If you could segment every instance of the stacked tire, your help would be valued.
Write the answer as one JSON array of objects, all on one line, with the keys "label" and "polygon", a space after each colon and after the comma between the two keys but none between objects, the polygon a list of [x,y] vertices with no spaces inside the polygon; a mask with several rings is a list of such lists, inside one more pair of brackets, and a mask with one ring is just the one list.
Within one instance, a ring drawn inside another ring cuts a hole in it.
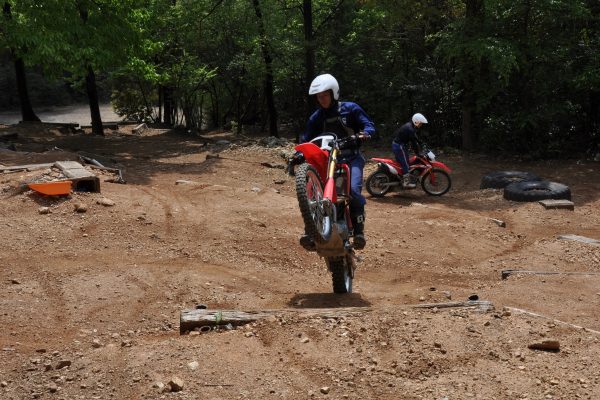
[{"label": "stacked tire", "polygon": [[508,200],[523,202],[529,202],[550,199],[557,199],[571,200],[571,192],[569,187],[560,183],[543,180],[538,176],[530,172],[518,171],[496,171],[485,175],[482,179],[480,187],[482,189],[492,188],[497,189],[504,189],[503,197]]}]

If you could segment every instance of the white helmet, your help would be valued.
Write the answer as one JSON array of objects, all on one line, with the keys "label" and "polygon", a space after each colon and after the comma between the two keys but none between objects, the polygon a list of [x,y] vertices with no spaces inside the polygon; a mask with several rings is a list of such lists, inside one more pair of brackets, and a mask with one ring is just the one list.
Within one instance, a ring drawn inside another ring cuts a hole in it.
[{"label": "white helmet", "polygon": [[332,75],[328,74],[323,74],[316,77],[312,82],[309,89],[309,95],[313,95],[319,93],[332,89],[334,101],[339,99],[339,85],[336,79]]},{"label": "white helmet", "polygon": [[417,113],[412,116],[412,120],[413,124],[420,123],[427,124],[428,122],[426,118],[421,114],[419,113]]}]

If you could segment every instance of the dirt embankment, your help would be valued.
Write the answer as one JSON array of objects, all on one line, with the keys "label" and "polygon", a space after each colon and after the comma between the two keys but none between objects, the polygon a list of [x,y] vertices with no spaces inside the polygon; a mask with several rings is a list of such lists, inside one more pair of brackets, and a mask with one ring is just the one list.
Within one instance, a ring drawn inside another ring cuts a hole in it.
[{"label": "dirt embankment", "polygon": [[[600,246],[557,238],[566,233],[600,239],[599,163],[583,160],[515,164],[471,155],[437,155],[453,169],[453,189],[440,199],[417,190],[367,201],[367,246],[360,258],[352,295],[334,295],[324,261],[297,244],[302,228],[292,179],[283,174],[281,153],[292,146],[269,147],[251,138],[237,138],[221,132],[195,138],[152,129],[137,137],[125,129],[109,133],[106,137],[62,133],[52,126],[1,127],[0,132],[17,131],[16,150],[34,153],[55,147],[73,154],[85,153],[123,170],[127,184],[107,183],[108,175],[101,175],[101,193],[74,193],[68,198],[47,198],[19,189],[21,183],[34,179],[45,171],[0,173],[0,286],[0,397],[4,399],[198,399],[317,398],[352,399],[595,399],[600,397],[600,322],[596,314],[600,304]],[[480,177],[489,171],[519,169],[571,186],[575,210],[547,210],[538,204],[504,201],[501,190],[479,190]],[[179,313],[199,304],[218,310],[296,310],[234,329],[179,335]],[[468,308],[414,308],[418,304],[463,301],[473,294],[495,306],[487,313]],[[359,315],[334,318],[305,317],[303,312],[314,308],[367,309]],[[558,341],[559,351],[533,350],[529,346],[547,340]],[[385,144],[366,148],[369,156],[391,155]],[[500,278],[507,268],[555,274],[516,274]],[[114,201],[114,206],[98,203],[103,197]],[[490,218],[502,220],[507,226],[501,227]],[[9,165],[3,151],[0,164]]]}]

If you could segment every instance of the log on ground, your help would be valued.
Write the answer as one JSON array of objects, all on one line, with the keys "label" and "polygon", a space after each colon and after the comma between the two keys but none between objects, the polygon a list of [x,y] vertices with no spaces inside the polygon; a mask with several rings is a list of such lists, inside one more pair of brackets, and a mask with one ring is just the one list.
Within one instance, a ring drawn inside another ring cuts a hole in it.
[{"label": "log on ground", "polygon": [[363,315],[372,309],[368,307],[357,307],[355,308],[334,308],[312,309],[293,309],[250,311],[228,310],[213,310],[203,309],[183,310],[180,315],[180,334],[205,326],[225,325],[230,324],[234,326],[242,325],[262,319],[281,316],[298,315],[305,317],[328,318],[337,318]]}]

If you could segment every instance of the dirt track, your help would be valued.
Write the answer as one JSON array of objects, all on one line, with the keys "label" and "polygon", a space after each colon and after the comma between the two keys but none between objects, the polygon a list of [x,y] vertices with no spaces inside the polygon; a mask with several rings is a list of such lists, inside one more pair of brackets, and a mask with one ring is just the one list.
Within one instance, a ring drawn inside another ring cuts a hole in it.
[{"label": "dirt track", "polygon": [[[125,130],[100,138],[87,135],[67,135],[40,126],[0,128],[0,132],[18,131],[17,150],[38,152],[54,146],[70,152],[85,152],[124,168],[127,185],[101,182],[102,193],[76,193],[65,199],[50,199],[17,190],[18,184],[43,172],[0,174],[0,239],[3,249],[0,258],[0,393],[2,399],[54,398],[59,399],[198,399],[320,398],[345,399],[600,399],[600,274],[600,246],[556,238],[567,233],[600,239],[600,185],[597,162],[578,160],[555,162],[519,163],[473,156],[439,155],[453,170],[453,189],[440,199],[415,191],[367,200],[367,245],[358,268],[352,295],[333,295],[324,262],[297,244],[302,228],[292,180],[281,169],[262,166],[262,162],[283,165],[282,147],[270,148],[220,133],[196,139],[153,130],[138,138]],[[330,318],[276,317],[235,329],[180,336],[179,313],[201,303],[212,309],[246,310],[370,307],[362,317]],[[500,190],[478,190],[481,176],[491,170],[525,170],[570,186],[576,210],[547,210],[538,204],[505,201]],[[472,293],[494,304],[495,310],[487,312],[456,308],[416,309],[415,304],[466,300]],[[512,275],[503,280],[500,272],[508,269],[597,273],[588,275]],[[531,350],[528,345],[548,339],[559,340],[559,352]],[[183,391],[165,393],[173,376],[183,381]],[[369,157],[390,154],[384,143],[381,148],[368,147]],[[111,208],[96,203],[103,196],[116,202]],[[88,206],[84,214],[74,211],[76,203]],[[220,139],[234,140],[235,145],[217,144]],[[519,308],[548,318],[518,313]],[[0,164],[8,165],[5,154],[0,152]],[[489,219],[505,220],[505,229]]]}]

